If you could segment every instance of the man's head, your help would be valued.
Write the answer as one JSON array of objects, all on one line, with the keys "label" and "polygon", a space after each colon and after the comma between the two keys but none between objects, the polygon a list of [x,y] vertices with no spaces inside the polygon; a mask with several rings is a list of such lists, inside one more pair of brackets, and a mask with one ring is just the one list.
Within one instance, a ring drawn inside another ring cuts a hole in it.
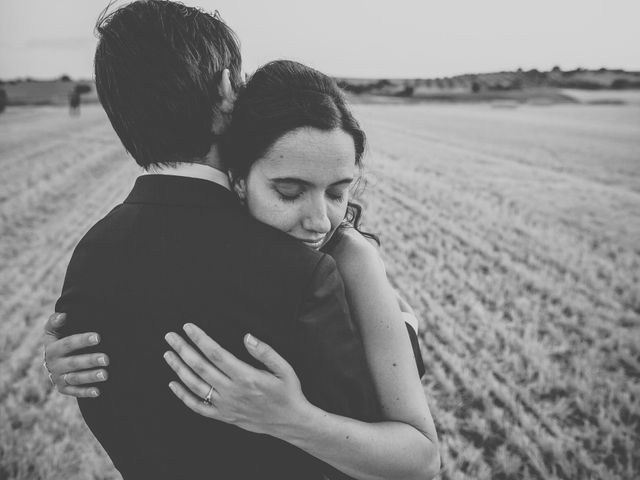
[{"label": "man's head", "polygon": [[215,136],[213,130],[219,129],[228,113],[225,98],[222,79],[224,70],[228,68],[231,88],[235,90],[241,82],[241,59],[238,41],[234,33],[219,17],[175,2],[156,0],[136,1],[100,18],[96,27],[99,37],[95,58],[96,87],[100,100],[124,146],[140,165],[147,168],[151,165],[201,161],[208,152]]}]

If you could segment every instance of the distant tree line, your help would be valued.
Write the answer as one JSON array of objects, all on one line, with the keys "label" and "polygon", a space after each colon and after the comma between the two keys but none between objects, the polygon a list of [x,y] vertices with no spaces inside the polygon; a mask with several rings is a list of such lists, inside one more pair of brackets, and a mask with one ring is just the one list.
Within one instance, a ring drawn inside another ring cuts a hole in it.
[{"label": "distant tree line", "polygon": [[455,89],[473,93],[511,91],[539,87],[571,88],[592,90],[599,89],[640,89],[640,72],[627,72],[623,70],[601,68],[597,70],[588,70],[581,68],[563,71],[559,66],[555,66],[549,71],[540,71],[536,69],[524,70],[520,68],[515,71],[484,74],[472,74],[449,77],[426,79],[402,80],[392,80],[384,79],[367,81],[343,79],[338,80],[339,86],[345,91],[356,94],[391,95],[405,97],[419,95],[418,91],[422,89],[439,91]]},{"label": "distant tree line", "polygon": [[[21,79],[4,80],[0,79],[0,113],[4,112],[9,104],[9,95],[13,86],[25,83],[35,82],[43,84],[55,84],[61,82],[69,85],[67,91],[70,97],[78,98],[78,102],[82,95],[92,92],[92,84],[80,82],[74,82],[69,75],[63,75],[55,80],[34,80],[30,77],[26,77]],[[46,104],[53,102],[52,98],[46,98],[46,92],[44,97],[38,96],[37,100],[30,104]],[[29,100],[20,100],[20,104],[29,104]],[[51,87],[51,97],[54,97],[55,88]],[[44,88],[45,92],[49,87],[45,85]]]},{"label": "distant tree line", "polygon": [[386,79],[377,80],[377,81],[358,83],[352,83],[346,80],[341,80],[337,82],[340,88],[347,92],[358,94],[369,93],[378,90],[384,89],[384,88],[392,85],[392,82]]}]

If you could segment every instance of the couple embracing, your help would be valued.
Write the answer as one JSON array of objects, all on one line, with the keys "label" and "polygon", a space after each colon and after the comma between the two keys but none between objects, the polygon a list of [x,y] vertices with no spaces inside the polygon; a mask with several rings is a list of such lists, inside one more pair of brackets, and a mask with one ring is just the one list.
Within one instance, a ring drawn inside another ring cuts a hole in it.
[{"label": "couple embracing", "polygon": [[125,148],[146,172],[138,178],[129,196],[89,231],[75,249],[56,310],[46,326],[50,334],[44,362],[60,392],[76,396],[86,422],[125,479],[339,479],[432,478],[440,466],[436,432],[420,381],[422,367],[412,310],[390,286],[372,235],[359,230],[360,207],[350,201],[350,188],[360,173],[366,138],[332,78],[296,62],[278,61],[264,65],[242,86],[240,52],[234,33],[219,17],[175,2],[151,0],[132,2],[99,20],[95,65],[96,86],[101,103]]}]

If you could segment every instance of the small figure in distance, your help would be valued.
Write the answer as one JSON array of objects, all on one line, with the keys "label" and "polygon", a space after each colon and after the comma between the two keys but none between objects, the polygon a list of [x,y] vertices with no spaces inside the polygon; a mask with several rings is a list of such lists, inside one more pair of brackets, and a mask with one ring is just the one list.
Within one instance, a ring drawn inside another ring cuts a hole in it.
[{"label": "small figure in distance", "polygon": [[80,111],[81,97],[79,90],[76,86],[71,92],[68,97],[69,103],[69,112],[70,116],[76,116],[80,115]]},{"label": "small figure in distance", "polygon": [[6,91],[2,88],[0,88],[0,113],[1,113],[5,110],[8,103],[8,97]]}]

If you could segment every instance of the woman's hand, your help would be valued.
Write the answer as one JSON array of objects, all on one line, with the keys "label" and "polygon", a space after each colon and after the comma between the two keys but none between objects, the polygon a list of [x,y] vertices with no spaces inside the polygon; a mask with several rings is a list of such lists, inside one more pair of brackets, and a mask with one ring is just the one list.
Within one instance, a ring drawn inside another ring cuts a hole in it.
[{"label": "woman's hand", "polygon": [[[238,359],[215,342],[204,331],[192,324],[186,324],[183,329],[200,351],[195,350],[182,337],[172,332],[165,337],[175,352],[166,351],[164,358],[191,392],[177,382],[171,382],[169,386],[175,394],[187,407],[203,416],[235,425],[248,431],[272,435],[281,438],[293,427],[303,421],[306,412],[310,405],[302,393],[299,380],[292,367],[268,345],[247,334],[244,339],[248,352],[267,367],[269,371],[259,370]],[[205,401],[208,395],[211,402]]]},{"label": "woman's hand", "polygon": [[82,354],[76,354],[80,350],[97,345],[100,341],[99,334],[91,332],[78,334],[60,338],[60,331],[66,321],[66,313],[54,313],[49,318],[45,325],[44,359],[43,364],[49,375],[50,381],[61,394],[77,397],[97,397],[100,393],[98,388],[90,385],[107,380],[107,371],[102,367],[106,367],[109,362],[107,355],[102,353]]}]

